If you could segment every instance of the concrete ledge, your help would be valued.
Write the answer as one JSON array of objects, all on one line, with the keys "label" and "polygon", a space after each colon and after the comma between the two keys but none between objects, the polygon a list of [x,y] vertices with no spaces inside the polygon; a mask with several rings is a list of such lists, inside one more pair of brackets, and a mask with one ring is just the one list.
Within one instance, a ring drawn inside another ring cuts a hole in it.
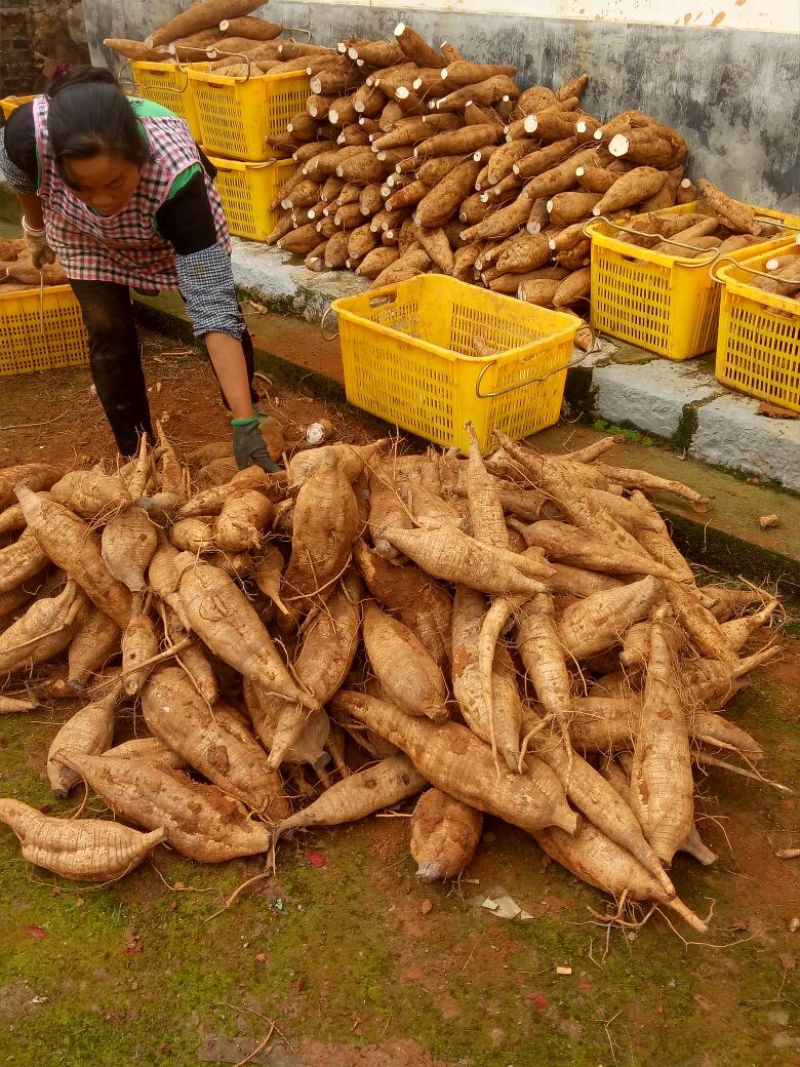
[{"label": "concrete ledge", "polygon": [[677,433],[688,408],[700,405],[719,395],[720,389],[708,374],[682,364],[676,365],[658,358],[634,364],[626,360],[616,360],[616,353],[599,366],[593,368],[592,383],[595,388],[595,409],[597,414],[608,421],[620,424],[630,424],[644,431],[669,440]]},{"label": "concrete ledge", "polygon": [[314,272],[307,270],[297,258],[276,248],[233,238],[232,264],[235,283],[242,293],[273,310],[295,315],[311,322],[320,322],[333,300],[363,292],[370,283],[349,271],[330,271]]},{"label": "concrete ledge", "polygon": [[727,389],[715,380],[713,353],[683,363],[666,360],[621,342],[603,340],[600,352],[574,366],[569,372],[565,398],[572,410],[585,416],[651,434],[705,462],[778,483],[788,489],[800,492],[800,419],[774,419],[756,414],[760,402]]},{"label": "concrete ledge", "polygon": [[698,410],[698,424],[689,449],[691,454],[706,461],[749,472],[779,481],[788,488],[800,491],[800,420],[772,419],[757,415],[759,401],[731,392],[726,391]]}]

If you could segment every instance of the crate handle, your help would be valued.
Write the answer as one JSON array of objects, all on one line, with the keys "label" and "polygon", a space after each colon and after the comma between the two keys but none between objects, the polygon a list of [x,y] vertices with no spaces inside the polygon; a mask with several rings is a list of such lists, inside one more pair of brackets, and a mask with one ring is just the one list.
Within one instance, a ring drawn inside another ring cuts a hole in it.
[{"label": "crate handle", "polygon": [[333,333],[329,335],[326,335],[325,330],[325,323],[328,316],[333,310],[332,305],[329,305],[323,314],[320,323],[320,330],[323,340],[328,341],[333,341],[338,335],[338,319],[336,325]]},{"label": "crate handle", "polygon": [[310,43],[313,39],[313,31],[309,28],[293,28],[284,26],[283,32],[290,34],[300,33],[307,34],[307,43]]},{"label": "crate handle", "polygon": [[177,66],[182,70],[186,72],[188,82],[188,67],[184,67],[183,63],[200,62],[208,61],[208,48],[212,46],[203,47],[187,46],[180,46],[185,50],[199,53],[204,58],[191,61],[180,60],[177,55],[177,51],[171,51],[175,46],[172,44],[166,46],[169,53],[174,59]]},{"label": "crate handle", "polygon": [[188,69],[182,65],[182,64],[175,55],[175,64],[183,75],[184,79],[183,85],[179,88],[176,86],[164,86],[165,89],[171,89],[178,94],[182,94],[185,93],[189,86],[189,82],[190,82]]},{"label": "crate handle", "polygon": [[768,216],[764,216],[756,215],[755,218],[757,221],[761,221],[781,229],[787,230],[797,234],[800,239],[800,226],[793,225],[782,220],[775,219]]},{"label": "crate handle", "polygon": [[[234,173],[242,171],[242,161],[222,159],[214,156],[215,160],[214,166],[218,172]],[[277,157],[273,157],[265,161],[255,162],[247,162],[245,165],[247,171],[269,168],[278,162]],[[229,164],[239,164],[239,166],[232,166]]]},{"label": "crate handle", "polygon": [[369,304],[370,308],[378,308],[395,302],[397,298],[397,290],[391,292],[378,295],[369,298]]},{"label": "crate handle", "polygon": [[[646,234],[614,222],[605,216],[601,216],[586,223],[583,231],[585,236],[591,238],[592,234],[590,230],[591,225],[596,222],[602,222],[615,229],[639,237],[651,237],[655,240],[662,241],[695,251],[696,249],[673,238],[668,238],[658,234]],[[711,256],[710,258],[695,260],[689,263],[682,263],[681,267],[694,268],[702,267],[715,263],[717,256]],[[652,249],[643,247],[643,251],[652,251]],[[676,257],[681,254],[676,252]]]},{"label": "crate handle", "polygon": [[482,393],[480,387],[485,374],[497,364],[497,360],[493,360],[482,367],[475,384],[475,394],[477,398],[482,399],[494,398],[518,391],[531,385],[543,383],[556,374],[562,373],[569,368],[580,364],[597,350],[597,334],[592,330],[594,340],[591,348],[577,359],[569,361],[567,365],[555,368],[542,377],[528,379],[525,381],[498,391]]},{"label": "crate handle", "polygon": [[[709,269],[709,274],[712,280],[718,284],[724,284],[724,281],[717,275],[716,271],[718,266],[729,265],[740,267],[742,265],[729,256],[719,256],[712,264]],[[754,271],[753,273],[762,273],[760,272]]]},{"label": "crate handle", "polygon": [[[591,228],[593,224],[602,222],[616,230],[624,232],[636,237],[640,238],[644,237],[656,240],[663,240],[660,234],[648,234],[631,228],[615,222],[605,216],[599,216],[586,222],[583,228],[584,237],[592,238],[592,233]],[[645,250],[650,251],[643,245]]]},{"label": "crate handle", "polygon": [[591,227],[595,224],[601,222],[617,230],[639,237],[643,236],[657,238],[661,239],[659,234],[645,234],[615,222],[605,216],[599,216],[586,222],[583,228],[584,237],[592,238]]},{"label": "crate handle", "polygon": [[756,274],[760,277],[774,278],[774,275],[762,270],[758,270],[754,267],[748,267],[740,261],[729,256],[719,256],[707,271],[718,285],[722,285],[723,281],[721,277],[717,277],[714,268],[719,264],[729,264],[749,274]]},{"label": "crate handle", "polygon": [[[235,83],[243,83],[248,81],[251,76],[251,62],[247,55],[243,53],[221,52],[215,51],[215,60],[223,57],[240,59],[247,67],[247,73],[244,77],[238,76],[232,76]],[[225,85],[218,85],[209,81],[208,86],[215,89],[224,89]],[[208,71],[212,76],[216,71]],[[224,77],[231,77],[228,74]]]},{"label": "crate handle", "polygon": [[[713,265],[719,257],[719,252],[705,259],[695,259],[690,263],[681,263],[681,267],[694,268],[703,267]],[[691,251],[699,251],[692,246],[678,240],[674,237],[663,237],[660,239],[669,244],[673,244]],[[676,252],[675,257],[681,254]]]},{"label": "crate handle", "polygon": [[[130,85],[134,92],[138,87],[134,77],[131,65],[131,60],[122,56],[122,61],[117,71],[114,72],[118,82],[122,84]],[[130,73],[125,75],[126,67]]]}]

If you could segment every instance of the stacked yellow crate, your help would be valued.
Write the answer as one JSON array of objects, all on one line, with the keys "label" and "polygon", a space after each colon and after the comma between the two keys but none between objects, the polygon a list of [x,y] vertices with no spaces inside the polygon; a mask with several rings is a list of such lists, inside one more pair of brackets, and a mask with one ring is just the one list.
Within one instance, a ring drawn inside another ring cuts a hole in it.
[{"label": "stacked yellow crate", "polygon": [[[187,122],[191,133],[197,144],[201,141],[199,118],[193,93],[190,88],[188,72],[189,68],[173,62],[132,61],[131,68],[135,95],[152,101],[166,108]],[[207,69],[208,63],[193,64],[199,69]]]},{"label": "stacked yellow crate", "polygon": [[800,243],[796,239],[742,262],[722,260],[714,276],[721,284],[721,314],[716,356],[716,378],[728,387],[800,413]]},{"label": "stacked yellow crate", "polygon": [[298,166],[293,160],[275,160],[271,146],[273,139],[285,135],[287,125],[292,116],[303,110],[310,91],[309,78],[305,72],[239,78],[193,68],[189,73],[189,83],[198,116],[200,137],[205,151],[217,170],[216,184],[222,199],[230,231],[235,235],[259,241],[264,240],[277,222],[277,211],[270,206]]}]

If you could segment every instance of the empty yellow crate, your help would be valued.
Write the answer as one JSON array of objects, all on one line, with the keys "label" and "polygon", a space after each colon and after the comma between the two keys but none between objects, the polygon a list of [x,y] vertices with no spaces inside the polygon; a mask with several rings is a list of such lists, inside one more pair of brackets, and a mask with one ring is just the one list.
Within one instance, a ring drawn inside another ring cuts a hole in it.
[{"label": "empty yellow crate", "polygon": [[39,289],[22,290],[0,295],[0,376],[49,370],[83,364],[88,361],[88,349],[87,336],[79,305],[69,285],[48,287],[40,293]]},{"label": "empty yellow crate", "polygon": [[800,301],[761,291],[751,284],[756,277],[751,270],[763,271],[768,260],[774,256],[790,255],[800,258],[800,246],[792,242],[738,264],[721,262],[714,272],[721,282],[721,309],[715,373],[718,380],[733,389],[800,412]]},{"label": "empty yellow crate", "polygon": [[293,160],[274,161],[263,163],[247,163],[210,156],[209,160],[218,169],[214,181],[221,198],[230,234],[263,242],[278,221],[279,212],[270,209],[269,205],[298,167]]},{"label": "empty yellow crate", "polygon": [[7,120],[14,110],[18,107],[36,98],[32,96],[10,96],[0,100],[0,110],[2,111],[3,117]]},{"label": "empty yellow crate", "polygon": [[[200,141],[200,123],[192,86],[189,81],[188,67],[168,62],[133,61],[130,65],[133,79],[135,95],[148,99],[166,108],[187,122],[192,136],[196,142]],[[208,67],[208,63],[192,64],[195,69],[204,70]]]},{"label": "empty yellow crate", "polygon": [[500,429],[516,440],[554,424],[559,418],[567,366],[570,360],[578,319],[545,309],[444,276],[426,275],[332,303],[338,319],[347,400],[361,408],[443,447],[455,446],[466,452],[470,446],[466,422],[473,423],[482,448],[492,443],[492,429]]},{"label": "empty yellow crate", "polygon": [[[598,220],[586,226],[592,240],[591,323],[595,329],[677,361],[688,359],[713,349],[717,335],[720,291],[710,276],[708,268],[714,256],[697,259],[659,253],[630,245],[624,239],[625,235],[605,221]],[[731,254],[734,259],[742,259],[785,243],[788,234],[785,230],[780,236]],[[766,209],[756,208],[758,217],[790,227],[800,228],[800,219]],[[685,214],[701,211],[698,202],[659,211],[658,215]]]},{"label": "empty yellow crate", "polygon": [[271,141],[277,137],[285,135],[287,125],[292,116],[303,110],[311,88],[306,72],[294,72],[272,76],[268,75],[240,79],[191,69],[189,75],[198,110],[203,146],[208,153],[251,162],[261,162],[272,158]]}]

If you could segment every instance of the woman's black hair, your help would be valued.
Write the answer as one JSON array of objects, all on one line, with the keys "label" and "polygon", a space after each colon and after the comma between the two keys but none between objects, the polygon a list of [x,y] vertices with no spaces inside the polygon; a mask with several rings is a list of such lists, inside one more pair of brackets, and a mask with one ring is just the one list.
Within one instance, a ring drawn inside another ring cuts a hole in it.
[{"label": "woman's black hair", "polygon": [[89,159],[101,154],[118,156],[141,168],[148,157],[149,149],[131,105],[113,75],[106,68],[83,66],[72,68],[48,86],[48,133],[56,164],[63,177],[65,164],[71,159]]}]

